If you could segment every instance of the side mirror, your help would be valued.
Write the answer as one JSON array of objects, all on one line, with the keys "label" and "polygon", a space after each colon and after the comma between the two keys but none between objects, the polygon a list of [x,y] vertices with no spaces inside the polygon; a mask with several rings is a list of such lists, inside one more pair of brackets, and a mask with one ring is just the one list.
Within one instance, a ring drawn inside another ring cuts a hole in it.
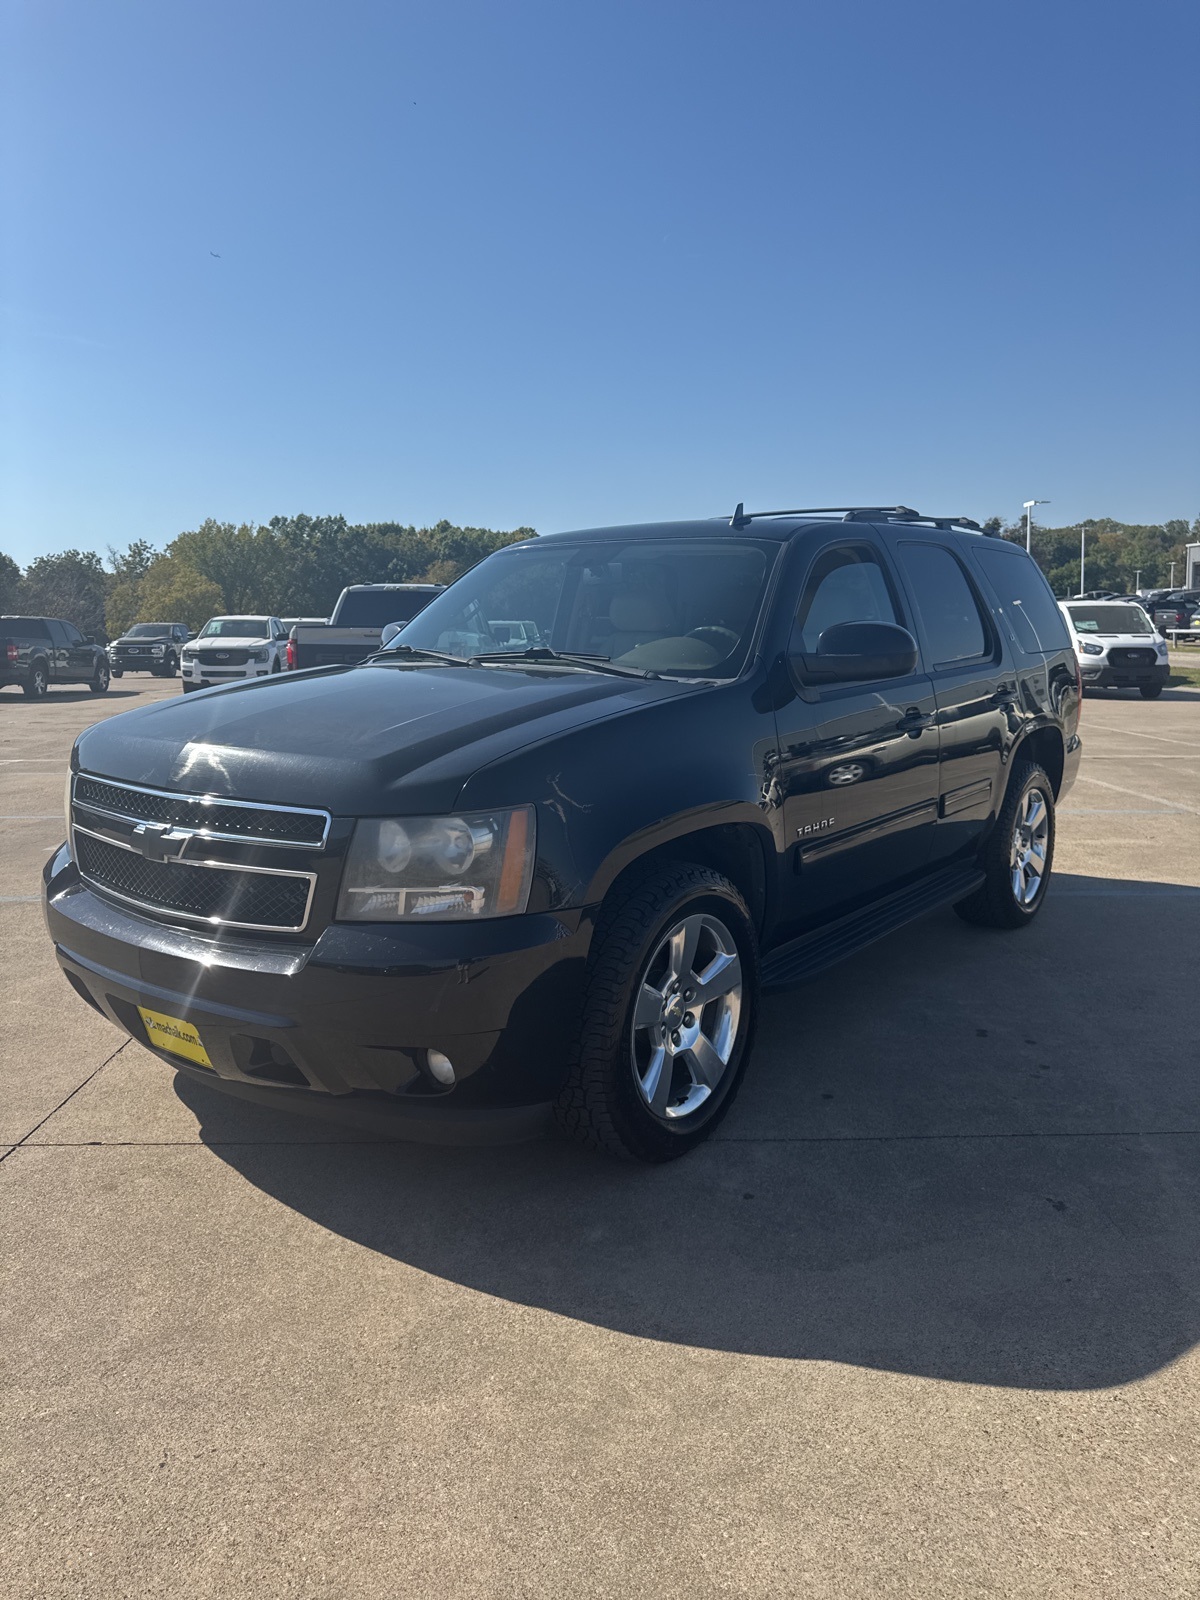
[{"label": "side mirror", "polygon": [[381,647],[386,647],[402,630],[404,624],[397,622],[393,622],[386,625],[383,629],[381,635]]},{"label": "side mirror", "polygon": [[848,622],[834,625],[821,632],[815,652],[793,652],[789,658],[793,673],[802,684],[866,682],[907,676],[916,670],[918,659],[918,644],[907,630],[894,624],[875,622]]}]

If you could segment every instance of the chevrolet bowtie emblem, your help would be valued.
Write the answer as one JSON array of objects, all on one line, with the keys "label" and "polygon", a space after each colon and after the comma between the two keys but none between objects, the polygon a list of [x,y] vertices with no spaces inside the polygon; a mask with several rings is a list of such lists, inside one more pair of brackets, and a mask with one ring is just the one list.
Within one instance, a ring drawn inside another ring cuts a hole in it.
[{"label": "chevrolet bowtie emblem", "polygon": [[176,830],[166,824],[154,823],[139,823],[133,831],[132,842],[147,860],[161,862],[179,859],[187,843],[192,836],[189,832]]}]

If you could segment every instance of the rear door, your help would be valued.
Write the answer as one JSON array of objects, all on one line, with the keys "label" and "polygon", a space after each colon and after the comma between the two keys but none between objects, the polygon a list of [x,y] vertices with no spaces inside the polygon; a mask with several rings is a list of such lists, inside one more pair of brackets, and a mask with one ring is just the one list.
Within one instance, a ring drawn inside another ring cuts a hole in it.
[{"label": "rear door", "polygon": [[[929,859],[938,795],[938,744],[933,687],[920,666],[911,676],[874,683],[826,684],[810,687],[776,710],[778,739],[777,788],[781,796],[787,845],[784,895],[786,921],[799,926],[833,915],[919,872]],[[845,621],[877,620],[913,626],[882,551],[866,530],[803,554],[805,570],[795,575],[791,630],[794,647],[812,651],[824,629]]]},{"label": "rear door", "polygon": [[1009,720],[1019,715],[1018,682],[988,605],[956,550],[938,540],[893,535],[898,565],[915,615],[924,658],[931,674],[939,733],[938,820],[931,845],[935,862],[973,849],[998,803],[1005,752],[1013,736]]},{"label": "rear door", "polygon": [[57,625],[62,630],[67,648],[66,673],[72,681],[90,681],[95,669],[94,654],[92,647],[84,642],[84,637],[79,629],[69,622],[62,622]]},{"label": "rear door", "polygon": [[64,624],[56,619],[45,619],[44,625],[48,635],[47,651],[50,663],[50,676],[52,681],[61,682],[70,681],[72,674],[70,669],[71,653],[68,637]]}]

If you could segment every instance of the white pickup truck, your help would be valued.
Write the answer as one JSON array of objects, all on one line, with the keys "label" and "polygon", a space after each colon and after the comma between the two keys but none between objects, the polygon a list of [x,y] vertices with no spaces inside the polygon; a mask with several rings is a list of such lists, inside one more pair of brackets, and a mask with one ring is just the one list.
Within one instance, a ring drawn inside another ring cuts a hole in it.
[{"label": "white pickup truck", "polygon": [[407,622],[444,589],[443,585],[417,583],[352,585],[343,590],[327,623],[320,624],[301,622],[292,628],[288,639],[287,666],[294,670],[325,666],[357,663],[380,648],[382,630],[389,624]]}]

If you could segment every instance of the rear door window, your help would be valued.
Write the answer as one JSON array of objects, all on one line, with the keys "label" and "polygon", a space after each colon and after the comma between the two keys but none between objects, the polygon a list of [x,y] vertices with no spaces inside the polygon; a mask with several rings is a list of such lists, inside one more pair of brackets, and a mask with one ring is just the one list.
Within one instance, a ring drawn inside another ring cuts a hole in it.
[{"label": "rear door window", "polygon": [[899,545],[898,555],[925,630],[931,664],[937,668],[980,659],[991,652],[989,635],[971,584],[957,558],[945,547],[928,543],[905,542]]}]

